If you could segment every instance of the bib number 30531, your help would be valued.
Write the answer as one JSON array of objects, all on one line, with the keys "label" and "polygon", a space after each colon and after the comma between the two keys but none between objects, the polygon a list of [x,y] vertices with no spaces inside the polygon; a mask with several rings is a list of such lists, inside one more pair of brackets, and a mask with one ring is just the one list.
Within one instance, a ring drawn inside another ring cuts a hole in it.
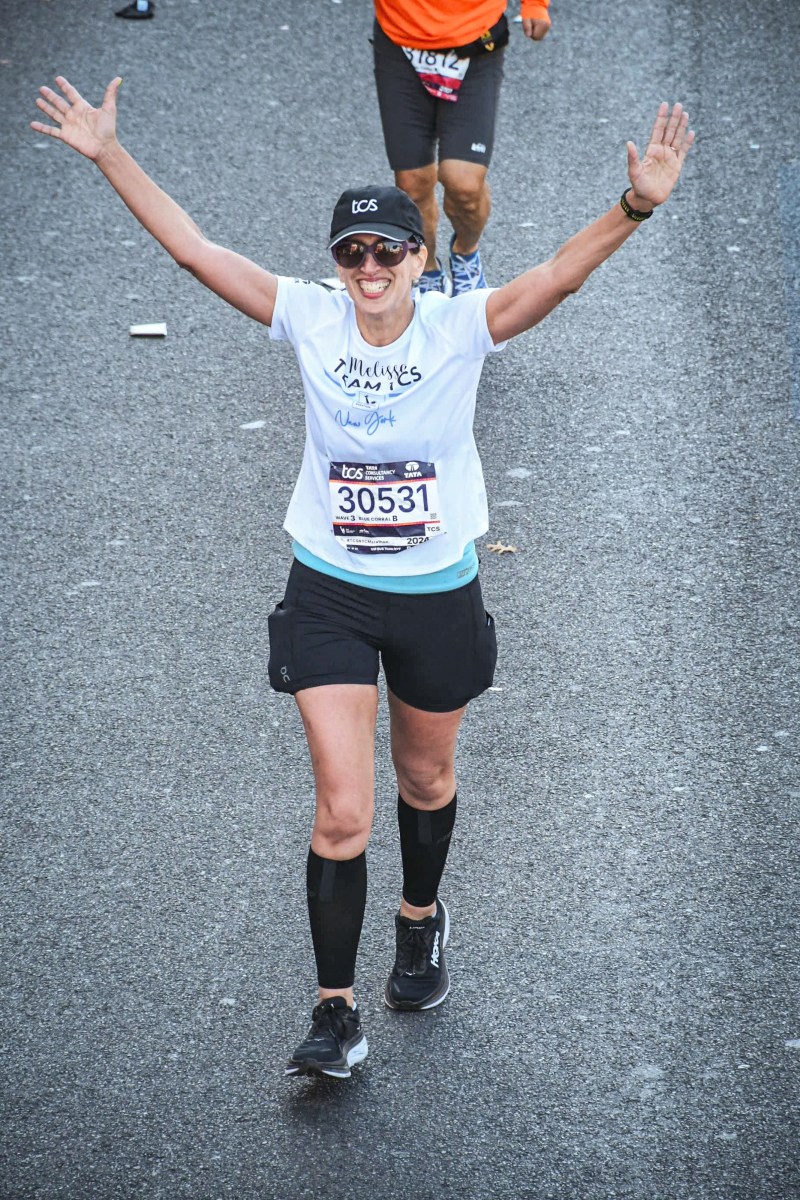
[{"label": "bib number 30531", "polygon": [[435,463],[410,461],[376,464],[331,462],[329,480],[333,532],[339,544],[352,553],[395,553],[426,542],[445,531],[440,512]]}]

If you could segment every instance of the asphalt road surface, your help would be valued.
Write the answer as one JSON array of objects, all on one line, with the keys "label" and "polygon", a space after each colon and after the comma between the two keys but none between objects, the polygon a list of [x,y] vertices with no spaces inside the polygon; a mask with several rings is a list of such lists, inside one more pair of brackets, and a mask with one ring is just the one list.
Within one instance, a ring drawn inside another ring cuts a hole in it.
[{"label": "asphalt road surface", "polygon": [[[37,87],[62,72],[93,100],[121,73],[120,138],[209,235],[281,273],[316,278],[332,273],[324,248],[331,207],[343,186],[387,177],[370,61],[368,0],[160,0],[153,22],[116,21],[112,0],[5,0],[0,9],[4,626],[2,1197],[17,1200],[297,1200],[307,1197],[402,1200],[789,1200],[800,1195],[798,949],[800,170],[797,115],[800,9],[795,0],[553,3],[554,33],[535,47],[513,29],[492,173],[494,212],[482,246],[490,282],[505,282],[616,201],[625,181],[625,139],[643,143],[660,99],[684,101],[699,136],[676,195],[573,299],[485,366],[476,425],[490,495],[491,531],[481,542],[484,591],[502,640],[496,687],[471,707],[460,748],[460,818],[443,887],[453,920],[449,1000],[430,1014],[396,1015],[382,1006],[400,878],[385,718],[380,718],[377,810],[358,988],[372,1053],[348,1084],[284,1080],[283,1061],[307,1026],[315,989],[303,886],[313,787],[297,714],[266,685],[266,616],[282,593],[290,552],[281,524],[302,449],[301,387],[292,352],[186,277],[141,230],[88,162],[28,129]],[[129,325],[164,321],[167,339],[135,340]]]}]

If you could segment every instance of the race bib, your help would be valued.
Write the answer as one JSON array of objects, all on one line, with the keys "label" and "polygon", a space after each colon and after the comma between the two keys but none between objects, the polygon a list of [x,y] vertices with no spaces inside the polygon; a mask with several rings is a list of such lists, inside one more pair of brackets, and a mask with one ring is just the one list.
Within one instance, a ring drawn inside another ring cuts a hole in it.
[{"label": "race bib", "polygon": [[446,531],[441,519],[435,463],[410,461],[376,464],[335,462],[330,463],[329,484],[333,532],[339,544],[352,553],[395,553],[425,542]]},{"label": "race bib", "polygon": [[471,60],[467,57],[459,58],[454,50],[440,51],[417,49],[403,46],[402,50],[418,75],[421,83],[434,98],[455,102],[458,98],[458,94]]}]

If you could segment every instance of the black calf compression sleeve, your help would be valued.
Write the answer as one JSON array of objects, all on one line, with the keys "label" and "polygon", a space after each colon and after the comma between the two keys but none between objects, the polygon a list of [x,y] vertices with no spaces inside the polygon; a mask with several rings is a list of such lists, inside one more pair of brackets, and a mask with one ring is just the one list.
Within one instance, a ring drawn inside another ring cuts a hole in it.
[{"label": "black calf compression sleeve", "polygon": [[309,848],[307,863],[307,897],[313,947],[316,961],[319,987],[330,989],[351,988],[354,982],[356,957],[365,909],[367,885],[366,853],[362,852],[356,859],[340,861],[322,858]]},{"label": "black calf compression sleeve", "polygon": [[457,795],[445,807],[432,811],[424,811],[412,808],[398,794],[398,819],[403,869],[403,898],[414,907],[427,907],[435,902],[439,885],[446,861],[450,840],[456,817]]}]

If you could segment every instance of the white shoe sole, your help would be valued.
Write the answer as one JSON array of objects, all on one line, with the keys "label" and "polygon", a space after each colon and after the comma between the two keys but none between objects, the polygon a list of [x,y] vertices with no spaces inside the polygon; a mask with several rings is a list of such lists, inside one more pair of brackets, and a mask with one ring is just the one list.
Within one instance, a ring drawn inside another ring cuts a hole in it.
[{"label": "white shoe sole", "polygon": [[323,1075],[334,1078],[341,1079],[351,1078],[351,1067],[360,1063],[367,1057],[369,1048],[366,1036],[362,1036],[361,1040],[347,1052],[347,1068],[335,1068],[322,1064],[312,1063],[295,1066],[290,1066],[285,1069],[285,1075],[291,1077],[303,1075]]},{"label": "white shoe sole", "polygon": [[[412,1008],[391,1004],[384,990],[384,1005],[392,1011],[425,1011],[436,1007],[444,1001],[450,990],[449,972],[447,987],[443,994],[431,1002]],[[437,902],[444,914],[444,928],[442,938],[442,949],[446,947],[449,939],[450,923],[449,913],[444,902],[437,898]]]}]

